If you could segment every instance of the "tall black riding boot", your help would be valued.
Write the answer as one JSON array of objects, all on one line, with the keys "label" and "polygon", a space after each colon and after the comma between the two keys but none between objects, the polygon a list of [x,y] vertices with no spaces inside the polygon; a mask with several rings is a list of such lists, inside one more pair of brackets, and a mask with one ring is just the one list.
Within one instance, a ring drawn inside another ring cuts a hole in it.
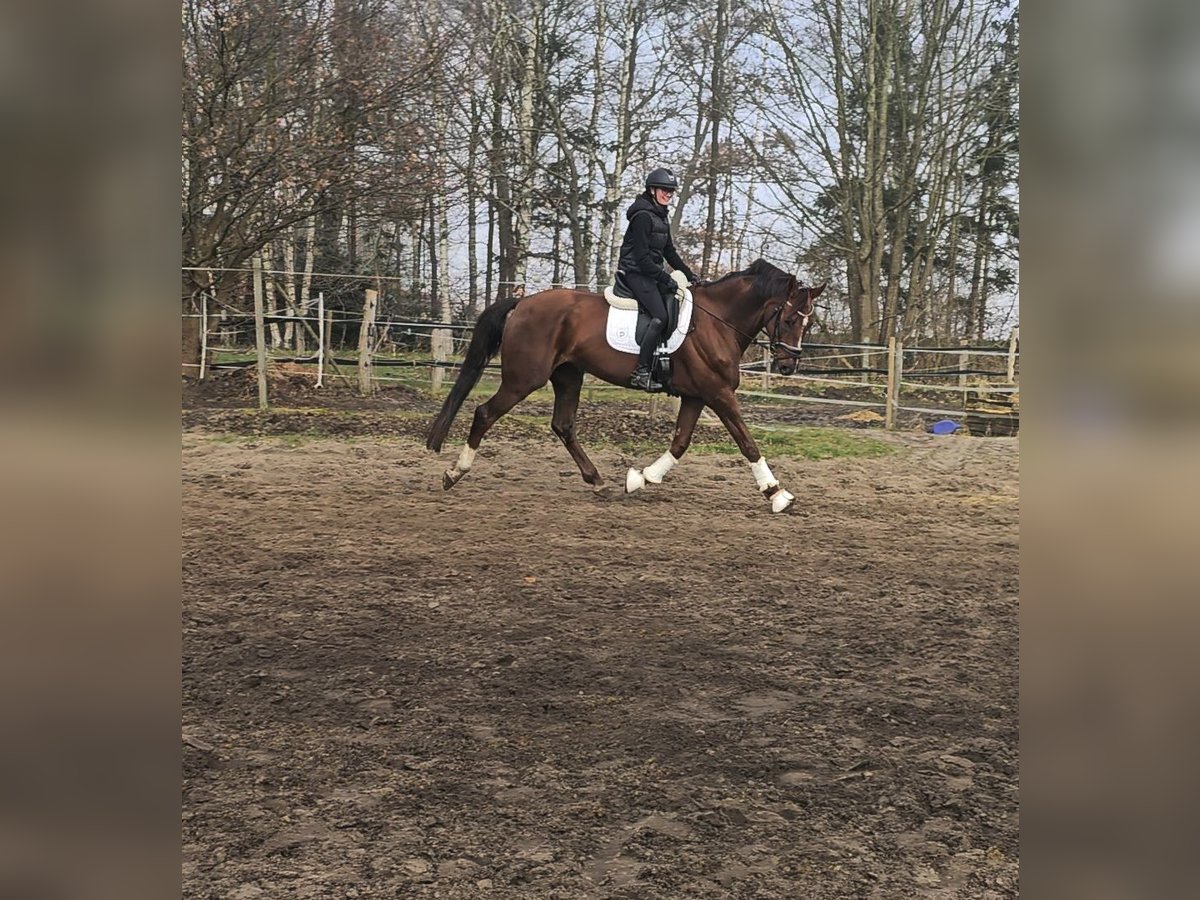
[{"label": "tall black riding boot", "polygon": [[664,386],[653,378],[651,369],[654,353],[658,345],[664,324],[663,320],[656,318],[650,320],[640,346],[638,366],[632,375],[630,383],[632,387],[651,392],[662,391]]}]

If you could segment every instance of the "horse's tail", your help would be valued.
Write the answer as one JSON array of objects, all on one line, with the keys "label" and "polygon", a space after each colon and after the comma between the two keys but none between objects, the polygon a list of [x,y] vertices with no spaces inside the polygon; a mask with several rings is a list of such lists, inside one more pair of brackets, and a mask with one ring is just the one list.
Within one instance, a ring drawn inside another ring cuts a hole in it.
[{"label": "horse's tail", "polygon": [[517,304],[520,298],[509,298],[491,305],[479,316],[460,371],[437,416],[433,419],[426,436],[426,448],[439,452],[455,417],[467,396],[478,382],[484,369],[489,361],[499,350],[507,316]]}]

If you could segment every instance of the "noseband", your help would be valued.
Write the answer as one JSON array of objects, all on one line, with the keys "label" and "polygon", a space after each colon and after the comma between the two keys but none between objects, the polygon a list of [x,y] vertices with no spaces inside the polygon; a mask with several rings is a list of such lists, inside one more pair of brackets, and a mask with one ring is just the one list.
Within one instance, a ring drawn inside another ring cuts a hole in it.
[{"label": "noseband", "polygon": [[[784,319],[783,312],[791,302],[791,297],[788,297],[764,323],[764,328],[768,335],[768,347],[773,353],[777,348],[781,348],[794,358],[801,357],[802,347],[789,345],[781,339],[781,335]],[[800,333],[802,337],[813,313],[811,311],[803,314]]]}]

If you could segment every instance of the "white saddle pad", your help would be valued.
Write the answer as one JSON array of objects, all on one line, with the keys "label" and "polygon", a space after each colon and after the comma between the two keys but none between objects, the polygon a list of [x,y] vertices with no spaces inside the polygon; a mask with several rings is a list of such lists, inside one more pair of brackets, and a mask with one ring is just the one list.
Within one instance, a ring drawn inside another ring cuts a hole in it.
[{"label": "white saddle pad", "polygon": [[[606,337],[610,346],[619,351],[637,354],[640,350],[635,334],[639,309],[626,310],[616,308],[610,305],[606,329]],[[691,290],[686,290],[684,299],[680,305],[677,327],[666,343],[665,351],[669,354],[675,352],[682,343],[689,330],[693,307]]]}]

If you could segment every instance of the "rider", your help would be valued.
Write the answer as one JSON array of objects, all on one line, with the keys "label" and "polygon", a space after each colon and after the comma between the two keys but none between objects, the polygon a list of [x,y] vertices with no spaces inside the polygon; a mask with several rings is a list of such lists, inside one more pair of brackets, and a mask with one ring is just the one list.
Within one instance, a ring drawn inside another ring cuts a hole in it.
[{"label": "rider", "polygon": [[676,286],[663,265],[664,259],[675,269],[683,273],[689,284],[694,284],[698,278],[679,256],[673,244],[667,215],[668,205],[679,184],[670,169],[658,168],[649,173],[645,182],[645,191],[636,198],[625,213],[629,222],[619,254],[618,266],[638,302],[651,318],[640,346],[638,365],[631,378],[631,386],[648,391],[661,390],[663,386],[652,379],[651,366],[654,352],[660,341],[668,317],[666,299],[676,292]]}]

